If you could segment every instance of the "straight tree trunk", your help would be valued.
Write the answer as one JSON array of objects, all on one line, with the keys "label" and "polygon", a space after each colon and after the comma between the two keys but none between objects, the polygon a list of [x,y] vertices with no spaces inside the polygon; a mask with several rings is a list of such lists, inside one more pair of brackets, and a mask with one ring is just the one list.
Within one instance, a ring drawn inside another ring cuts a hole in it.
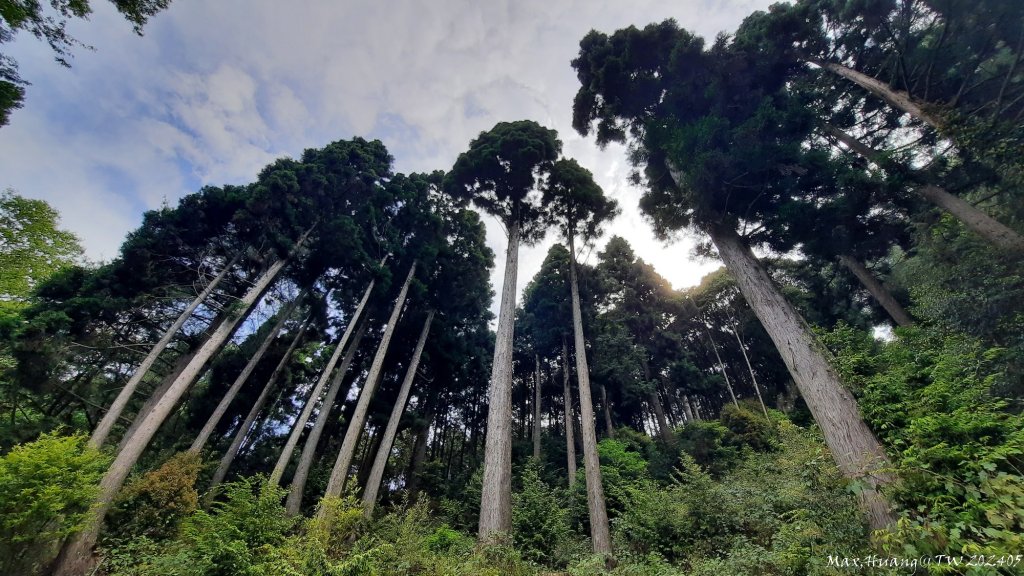
[{"label": "straight tree trunk", "polygon": [[238,259],[237,255],[228,262],[217,276],[195,297],[166,331],[163,336],[153,347],[137,368],[108,409],[103,417],[93,432],[88,443],[89,447],[98,448],[104,444],[111,430],[139,385],[157,359],[170,343],[184,324],[188,320],[199,305],[203,303],[226,276]]},{"label": "straight tree trunk", "polygon": [[[268,480],[272,484],[279,484],[287,466],[316,404],[354,330],[360,319],[375,284],[375,280],[371,280],[338,342],[332,355],[321,373],[300,414],[293,426],[288,439]],[[385,259],[380,264],[384,264]]]},{"label": "straight tree trunk", "polygon": [[490,383],[480,512],[478,530],[478,537],[481,542],[492,543],[499,534],[511,532],[511,498],[512,484],[511,461],[512,435],[512,402],[511,397],[515,302],[520,234],[520,223],[516,220],[508,228],[508,241],[504,276]]},{"label": "straight tree trunk", "polygon": [[312,318],[309,315],[303,322],[285,352],[268,379],[263,389],[244,420],[236,432],[231,444],[220,461],[211,481],[210,487],[211,491],[222,483],[234,459],[238,453],[245,439],[250,432],[260,412],[265,404],[281,373],[290,360],[292,354],[304,335]]},{"label": "straight tree trunk", "polygon": [[[670,430],[665,415],[664,409],[662,405],[655,389],[648,394],[648,402],[655,415],[659,434],[663,441],[667,443],[671,442],[671,437]],[[645,353],[642,362],[645,380],[649,385],[653,384],[653,381],[649,366],[649,363]]]},{"label": "straight tree trunk", "polygon": [[392,312],[379,344],[364,385],[360,393],[352,418],[347,427],[341,447],[325,491],[325,497],[338,497],[342,492],[355,451],[368,414],[369,406],[382,374],[383,365],[394,330],[399,320],[416,268],[415,260],[411,266],[393,307]]},{"label": "straight tree trunk", "polygon": [[374,508],[387,463],[389,459],[400,420],[406,405],[435,312],[431,310],[427,315],[420,336],[408,365],[405,376],[394,405],[386,427],[382,435],[382,439],[364,489],[362,500],[365,516],[370,517]]},{"label": "straight tree trunk", "polygon": [[[682,401],[682,405],[687,422],[693,422],[696,420],[692,411],[688,397],[684,394],[681,399]],[[735,402],[735,396],[734,399]]]},{"label": "straight tree trunk", "polygon": [[809,61],[829,71],[854,83],[883,100],[891,106],[920,120],[937,130],[942,131],[945,124],[936,116],[925,111],[905,92],[893,89],[891,86],[868,75],[840,64],[817,59],[809,59]]},{"label": "straight tree trunk", "polygon": [[749,371],[753,385],[763,412],[766,418],[770,421],[757,379],[748,356],[743,342],[739,334],[738,326],[733,328],[733,333],[737,341],[738,346],[742,354]]},{"label": "straight tree trunk", "polygon": [[289,494],[286,500],[286,512],[291,515],[297,515],[301,508],[301,504],[308,478],[308,474],[312,466],[319,441],[329,419],[338,393],[368,326],[368,322],[364,320],[347,350],[325,396],[313,427],[306,439],[289,489]]},{"label": "straight tree trunk", "polygon": [[[1001,249],[1013,252],[1024,252],[1024,237],[959,197],[938,186],[931,184],[924,184],[914,190],[925,199],[947,212],[985,240]],[[831,135],[855,152],[883,168],[892,168],[893,163],[885,158],[883,154],[861,142],[852,136],[829,124],[826,129]]]},{"label": "straight tree trunk", "polygon": [[574,487],[577,474],[576,455],[574,433],[573,401],[569,381],[568,346],[563,336],[562,351],[563,375],[563,389],[565,409],[565,426],[567,458],[568,483],[570,490]]},{"label": "straight tree trunk", "polygon": [[734,405],[738,408],[738,402],[726,370],[718,351],[717,345],[713,339],[713,338],[708,330],[707,334],[717,361],[717,362],[725,380],[728,391]]},{"label": "straight tree trunk", "polygon": [[539,355],[535,353],[535,379],[533,421],[533,455],[534,459],[539,461],[541,454],[541,391],[540,368]]},{"label": "straight tree trunk", "polygon": [[578,380],[581,410],[581,428],[592,542],[595,553],[611,559],[612,551],[608,519],[605,505],[597,443],[594,415],[582,323],[573,237],[569,235],[570,279],[577,376]]},{"label": "straight tree trunk", "polygon": [[291,315],[302,295],[287,305],[280,313],[280,317],[276,323],[229,388],[194,440],[187,452],[195,454],[200,453],[230,405],[250,376]]},{"label": "straight tree trunk", "polygon": [[849,269],[882,307],[899,326],[909,326],[914,324],[913,320],[907,312],[892,295],[860,261],[849,255],[839,255],[840,262]]},{"label": "straight tree trunk", "polygon": [[[291,258],[287,257],[275,262],[262,274],[238,302],[239,308],[213,334],[147,415],[134,434],[125,444],[101,481],[94,514],[83,530],[67,541],[54,565],[54,576],[73,576],[84,573],[92,562],[91,554],[107,511],[131,470],[160,426],[173,410],[181,396],[185,393],[208,362],[226,343],[238,325],[250,312]],[[295,247],[301,245],[307,236],[308,231]]]},{"label": "straight tree trunk", "polygon": [[607,393],[604,384],[600,384],[600,389],[601,399],[606,429],[606,431],[608,438],[615,438],[615,435],[611,417],[610,406],[608,402]]},{"label": "straight tree trunk", "polygon": [[862,419],[855,399],[842,383],[807,325],[773,283],[768,274],[733,229],[726,225],[711,224],[708,231],[720,254],[748,302],[772,339],[818,424],[840,470],[847,478],[864,482],[864,487],[860,494],[861,505],[868,517],[872,528],[883,528],[892,524],[895,520],[888,503],[878,490],[892,481],[885,469],[890,465],[883,448]]}]

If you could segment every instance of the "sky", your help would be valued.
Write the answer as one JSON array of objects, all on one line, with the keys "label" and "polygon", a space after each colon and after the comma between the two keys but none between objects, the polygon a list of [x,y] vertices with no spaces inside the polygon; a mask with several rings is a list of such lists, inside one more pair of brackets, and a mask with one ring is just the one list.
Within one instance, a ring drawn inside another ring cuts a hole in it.
[{"label": "sky", "polygon": [[[532,119],[559,132],[564,154],[591,170],[606,193],[618,200],[623,211],[592,250],[581,251],[581,260],[593,264],[610,234],[622,236],[676,288],[691,286],[721,264],[692,256],[696,237],[685,235],[668,244],[657,240],[637,208],[640,191],[628,184],[629,167],[621,146],[599,149],[593,137],[584,138],[571,129],[572,102],[579,85],[571,65],[581,38],[592,28],[606,33],[672,18],[711,41],[718,32],[732,32],[751,11],[767,8],[771,0],[487,0],[382,1],[177,0],[150,21],[140,38],[105,0],[94,0],[90,20],[71,22],[70,33],[94,50],[76,49],[70,70],[57,65],[47,45],[24,33],[3,49],[19,62],[21,76],[30,82],[24,108],[13,112],[10,125],[0,128],[0,189],[11,188],[23,196],[46,200],[62,214],[62,226],[78,235],[90,261],[111,260],[126,234],[140,225],[143,213],[209,185],[249,183],[268,162],[355,136],[382,140],[395,159],[395,170],[403,173],[449,169],[471,139],[502,121]],[[537,271],[556,234],[552,231],[543,243],[520,250],[519,291]],[[500,290],[507,241],[496,220],[486,217],[489,244],[497,257],[491,285]]]}]

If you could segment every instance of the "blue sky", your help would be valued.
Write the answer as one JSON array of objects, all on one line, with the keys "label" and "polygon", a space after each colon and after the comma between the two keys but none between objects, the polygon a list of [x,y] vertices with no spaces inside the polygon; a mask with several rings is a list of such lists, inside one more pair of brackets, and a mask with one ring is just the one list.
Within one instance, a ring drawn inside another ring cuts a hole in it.
[{"label": "blue sky", "polygon": [[[57,66],[47,45],[23,34],[4,49],[20,63],[22,77],[31,82],[23,109],[14,112],[9,126],[0,128],[0,188],[12,188],[24,196],[47,200],[61,212],[63,225],[79,236],[91,260],[111,259],[125,234],[141,222],[142,213],[207,185],[251,182],[263,166],[281,156],[298,156],[303,149],[354,136],[382,139],[395,159],[398,172],[447,170],[473,137],[498,122],[530,118],[558,130],[567,156],[576,158],[623,207],[623,213],[608,230],[624,237],[676,287],[693,285],[718,262],[698,262],[691,257],[693,239],[684,237],[669,246],[656,241],[636,209],[639,194],[626,181],[628,170],[621,147],[600,149],[571,130],[571,103],[578,84],[570,64],[582,36],[592,28],[609,33],[631,24],[639,26],[671,17],[709,39],[721,31],[733,31],[744,16],[771,3],[765,0],[606,0],[412,1],[285,2],[265,0],[174,0],[167,11],[153,18],[140,39],[105,0],[93,0],[95,12],[87,22],[72,22],[70,33],[96,50],[76,50],[71,70]],[[555,234],[520,254],[519,289],[537,272]],[[499,288],[504,255],[504,235],[494,221],[488,221],[488,240],[499,259],[491,283]]]}]

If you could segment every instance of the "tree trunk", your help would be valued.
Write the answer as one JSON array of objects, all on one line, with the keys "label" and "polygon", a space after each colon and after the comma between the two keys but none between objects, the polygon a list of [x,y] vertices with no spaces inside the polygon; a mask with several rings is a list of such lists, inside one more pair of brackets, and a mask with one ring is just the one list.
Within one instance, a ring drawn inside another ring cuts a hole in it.
[{"label": "tree trunk", "polygon": [[751,377],[752,383],[758,398],[761,407],[766,419],[770,421],[757,379],[748,356],[743,342],[739,334],[738,326],[733,328],[733,332],[746,364]]},{"label": "tree trunk", "polygon": [[382,439],[364,489],[362,500],[364,514],[368,517],[372,515],[383,476],[391,451],[400,420],[406,405],[435,312],[431,310],[428,314],[412,356],[407,367],[405,376],[394,405],[386,427],[382,435]]},{"label": "tree trunk", "polygon": [[230,405],[248,379],[287,321],[302,296],[300,295],[280,311],[280,317],[259,347],[254,353],[225,394],[198,434],[189,448],[188,453],[199,454]]},{"label": "tree trunk", "polygon": [[826,358],[808,326],[776,287],[762,266],[732,228],[718,224],[711,224],[708,231],[728,269],[735,279],[744,296],[772,339],[818,424],[840,470],[848,478],[865,482],[860,494],[861,504],[874,528],[883,528],[893,523],[894,517],[885,498],[877,490],[892,481],[884,469],[890,465],[883,448],[862,419],[855,399],[843,385],[835,371]]},{"label": "tree trunk", "polygon": [[[238,325],[250,312],[291,258],[287,257],[275,262],[260,276],[248,291],[238,302],[239,307],[213,334],[147,415],[134,434],[125,444],[101,481],[94,515],[84,529],[67,542],[55,564],[54,576],[72,576],[83,573],[91,562],[91,551],[96,541],[104,518],[115,496],[155,433],[208,362],[226,343]],[[305,239],[305,234],[296,247],[302,244]]]},{"label": "tree trunk", "polygon": [[907,312],[892,295],[860,261],[849,255],[839,255],[839,260],[845,266],[856,276],[861,283],[899,326],[909,326],[914,324],[913,320]]},{"label": "tree trunk", "polygon": [[880,98],[893,107],[906,113],[924,122],[936,130],[943,130],[944,124],[938,117],[925,111],[905,92],[896,90],[887,84],[863,73],[836,63],[815,59],[809,59],[809,61],[854,83]]},{"label": "tree trunk", "polygon": [[366,420],[370,403],[380,380],[384,361],[395,328],[399,320],[416,268],[415,260],[411,266],[394,305],[393,309],[372,363],[364,385],[360,393],[352,418],[347,427],[341,447],[325,491],[325,497],[337,497],[341,495],[355,451],[358,441]]},{"label": "tree trunk", "polygon": [[[324,388],[355,327],[358,323],[375,284],[375,280],[371,280],[346,327],[344,332],[327,364],[324,368],[292,429],[288,439],[268,480],[271,484],[279,484],[301,435]],[[380,264],[384,264],[385,259]]]},{"label": "tree trunk", "polygon": [[533,421],[533,455],[534,459],[539,461],[541,454],[541,391],[540,368],[539,355],[535,353],[535,380]]},{"label": "tree trunk", "polygon": [[611,417],[610,406],[608,400],[605,385],[601,383],[600,388],[601,399],[607,435],[608,438],[615,438],[615,435]]},{"label": "tree trunk", "polygon": [[[681,399],[685,418],[686,418],[687,422],[693,422],[696,420],[692,411],[688,397],[684,394]],[[734,401],[735,403],[735,396]]]},{"label": "tree trunk", "polygon": [[297,515],[300,510],[308,475],[313,463],[320,438],[330,417],[338,393],[368,326],[368,322],[363,320],[351,344],[348,348],[325,396],[313,427],[306,439],[290,485],[289,492],[286,502],[286,511],[291,515]]},{"label": "tree trunk", "polygon": [[136,389],[160,355],[170,343],[198,306],[204,302],[207,298],[226,276],[238,259],[237,254],[224,267],[221,271],[189,304],[182,312],[175,321],[165,332],[163,336],[153,347],[131,376],[129,380],[121,390],[93,432],[88,443],[90,447],[96,448],[101,447],[106,440],[111,430],[130,400]]},{"label": "tree trunk", "polygon": [[574,416],[573,401],[571,393],[568,358],[568,347],[565,339],[563,336],[563,351],[562,355],[563,371],[563,383],[565,427],[567,459],[568,483],[570,490],[574,487],[577,474],[576,454],[574,432]]},{"label": "tree trunk", "polygon": [[569,236],[570,280],[576,364],[581,410],[581,427],[591,533],[594,553],[610,558],[612,554],[609,526],[602,484],[595,425],[595,417],[591,397],[589,374],[584,341],[573,237]]},{"label": "tree trunk", "polygon": [[707,334],[720,369],[725,380],[728,391],[734,405],[738,408],[738,402],[736,397],[725,367],[721,359],[715,341],[708,330]]},{"label": "tree trunk", "polygon": [[[985,240],[1001,249],[1013,252],[1024,252],[1024,237],[972,205],[942,188],[931,183],[916,187],[915,191],[925,199],[947,212]],[[885,158],[883,154],[864,144],[852,136],[833,126],[827,124],[826,131],[855,152],[883,168],[893,168],[893,163]]]},{"label": "tree trunk", "polygon": [[504,276],[490,383],[480,512],[477,538],[482,542],[490,544],[499,533],[509,533],[511,529],[511,495],[512,485],[511,462],[512,434],[512,402],[511,398],[514,322],[520,224],[517,220],[508,227],[508,241]]},{"label": "tree trunk", "polygon": [[409,495],[409,501],[412,505],[417,502],[419,493],[420,477],[427,453],[426,451],[430,428],[433,418],[433,414],[432,410],[425,415],[426,425],[417,433],[415,442],[413,446],[406,487]]},{"label": "tree trunk", "polygon": [[280,374],[291,359],[292,354],[304,335],[311,320],[311,316],[305,319],[280,360],[268,379],[263,389],[236,433],[231,444],[220,461],[211,481],[210,487],[211,491],[223,482],[232,463],[235,458],[275,385]]}]

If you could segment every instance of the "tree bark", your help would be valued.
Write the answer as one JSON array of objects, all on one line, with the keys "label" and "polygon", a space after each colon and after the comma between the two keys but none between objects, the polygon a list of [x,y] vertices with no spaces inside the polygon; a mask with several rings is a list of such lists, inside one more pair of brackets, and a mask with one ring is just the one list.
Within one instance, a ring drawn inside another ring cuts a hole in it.
[{"label": "tree bark", "polygon": [[809,59],[809,61],[854,83],[883,100],[890,105],[922,121],[937,130],[942,131],[945,125],[938,117],[925,111],[905,92],[894,89],[889,85],[863,73],[840,64],[817,59]]},{"label": "tree bark", "polygon": [[717,345],[713,339],[713,338],[708,330],[707,334],[718,364],[726,383],[727,388],[734,406],[739,407],[738,402],[725,367],[718,352]]},{"label": "tree bark", "polygon": [[600,388],[601,399],[606,429],[606,431],[608,438],[615,438],[615,435],[611,417],[610,406],[608,400],[605,385],[601,383]]},{"label": "tree bark", "polygon": [[[147,415],[134,434],[125,444],[101,481],[94,515],[81,532],[74,536],[66,543],[54,565],[54,576],[72,576],[83,573],[91,562],[91,551],[96,542],[104,518],[115,496],[155,433],[208,362],[226,343],[238,325],[250,312],[288,262],[291,256],[278,260],[265,271],[238,302],[239,307],[213,334]],[[297,243],[296,248],[303,243],[309,232]]]},{"label": "tree bark", "polygon": [[681,401],[684,413],[687,422],[692,422],[696,420],[692,411],[688,397],[684,394],[681,398]]},{"label": "tree bark", "polygon": [[227,391],[196,437],[187,452],[195,454],[200,453],[230,405],[248,379],[287,321],[302,296],[299,296],[281,310],[280,317],[259,347],[254,353]]},{"label": "tree bark", "polygon": [[307,317],[303,322],[285,352],[268,379],[263,389],[236,433],[231,444],[220,461],[211,481],[210,487],[211,491],[222,483],[234,459],[238,453],[245,439],[250,432],[259,414],[276,384],[278,377],[290,360],[292,354],[307,330],[311,317]]},{"label": "tree bark", "polygon": [[569,382],[568,346],[563,336],[562,349],[563,377],[563,390],[565,409],[565,424],[568,478],[568,483],[570,490],[574,487],[577,474],[576,454],[575,450],[573,404],[571,389]]},{"label": "tree bark", "polygon": [[749,371],[753,385],[763,412],[766,418],[770,421],[767,411],[757,379],[751,363],[745,349],[745,346],[739,334],[738,326],[733,328],[733,333],[737,341],[738,346],[741,352]]},{"label": "tree bark", "polygon": [[913,320],[908,313],[893,296],[860,261],[849,255],[839,255],[840,262],[849,269],[882,307],[899,326],[910,326],[914,324]]},{"label": "tree bark", "polygon": [[[1013,252],[1024,252],[1024,237],[959,197],[938,186],[931,184],[924,184],[914,190],[922,197],[947,212],[985,240],[1001,249]],[[834,137],[855,152],[883,168],[893,169],[893,163],[885,158],[883,154],[861,142],[852,136],[828,124],[825,129]]]},{"label": "tree bark", "polygon": [[207,298],[226,276],[238,259],[237,255],[228,262],[217,276],[188,304],[175,321],[165,332],[163,336],[153,347],[137,368],[108,409],[103,417],[93,432],[88,443],[90,447],[97,448],[103,445],[114,425],[135,392],[138,386],[156,361],[199,305],[203,303]]},{"label": "tree bark", "polygon": [[508,228],[508,244],[506,252],[506,261],[490,382],[480,512],[478,530],[478,537],[481,542],[492,544],[501,533],[508,534],[511,529],[511,501],[512,479],[511,469],[512,425],[512,402],[511,398],[514,322],[520,229],[520,223],[516,220]]},{"label": "tree bark", "polygon": [[433,319],[435,313],[432,309],[427,315],[420,336],[408,365],[405,376],[391,413],[364,489],[362,500],[364,513],[368,518],[372,514],[388,460],[390,456],[399,422],[404,411]]},{"label": "tree bark", "polygon": [[583,331],[573,237],[569,235],[570,269],[570,286],[572,302],[573,325],[577,373],[581,410],[581,428],[592,542],[594,553],[603,555],[608,559],[612,554],[611,540],[603,490],[595,427],[595,417],[592,403],[588,368]]},{"label": "tree bark", "polygon": [[533,421],[533,455],[534,459],[539,461],[541,454],[541,392],[540,369],[539,355],[535,353],[535,379]]},{"label": "tree bark", "polygon": [[313,427],[306,439],[290,485],[289,492],[286,502],[286,512],[291,515],[297,515],[301,508],[301,504],[308,478],[308,474],[312,466],[319,441],[329,419],[338,393],[367,329],[368,322],[363,320],[351,344],[348,348],[325,396]]},{"label": "tree bark", "polygon": [[325,492],[325,497],[338,497],[342,492],[361,432],[364,426],[372,397],[376,390],[393,333],[398,322],[416,269],[416,263],[414,260],[393,307],[392,312],[379,344],[364,385],[360,392],[356,406],[348,426]]},{"label": "tree bark", "polygon": [[773,283],[768,274],[733,229],[725,225],[713,224],[708,226],[708,231],[720,254],[748,302],[772,339],[818,424],[840,470],[846,477],[866,484],[860,494],[861,506],[865,511],[873,528],[883,528],[895,522],[888,503],[878,490],[890,482],[891,478],[885,470],[890,465],[883,448],[862,419],[855,399],[845,388],[807,325]]},{"label": "tree bark", "polygon": [[[279,484],[301,435],[327,382],[363,312],[370,295],[375,285],[375,280],[371,280],[346,327],[327,364],[324,368],[292,429],[288,439],[268,480],[272,484]],[[385,259],[380,264],[384,264]]]}]

